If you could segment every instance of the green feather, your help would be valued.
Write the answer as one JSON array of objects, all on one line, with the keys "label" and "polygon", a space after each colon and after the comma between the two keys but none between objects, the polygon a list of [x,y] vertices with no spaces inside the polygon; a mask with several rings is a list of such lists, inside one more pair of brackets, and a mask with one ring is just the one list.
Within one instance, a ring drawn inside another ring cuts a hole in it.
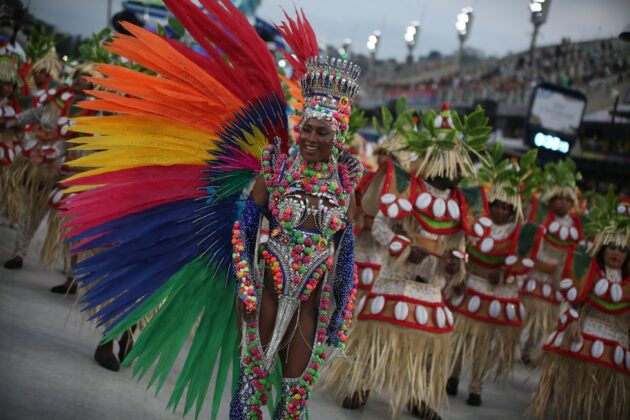
[{"label": "green feather", "polygon": [[217,185],[213,198],[213,201],[220,201],[233,194],[239,191],[241,191],[247,188],[254,178],[256,174],[248,169],[238,169],[236,170],[228,171],[223,174],[217,175],[213,178],[213,185]]},{"label": "green feather", "polygon": [[175,410],[186,388],[185,414],[195,404],[196,416],[200,413],[213,373],[217,357],[221,355],[215,384],[212,415],[216,417],[229,368],[234,358],[238,359],[237,348],[238,343],[235,306],[236,286],[234,282],[225,283],[226,272],[218,272],[212,279],[209,274],[215,272],[215,266],[206,267],[207,258],[200,257],[187,264],[141,305],[132,312],[105,336],[104,341],[111,340],[159,307],[158,311],[141,333],[131,352],[124,362],[125,367],[134,364],[133,373],[139,380],[153,369],[148,388],[157,381],[156,394],[161,390],[183,346],[200,316],[201,320],[195,334],[183,368],[167,406]]}]

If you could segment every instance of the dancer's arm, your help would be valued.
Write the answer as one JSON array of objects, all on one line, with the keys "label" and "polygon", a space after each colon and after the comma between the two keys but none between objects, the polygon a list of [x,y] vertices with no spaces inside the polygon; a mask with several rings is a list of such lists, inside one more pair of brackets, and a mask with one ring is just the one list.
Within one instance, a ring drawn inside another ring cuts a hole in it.
[{"label": "dancer's arm", "polygon": [[327,333],[330,344],[336,347],[342,347],[347,333],[352,316],[352,311],[349,307],[356,292],[355,277],[354,250],[354,241],[353,226],[349,224],[344,230],[338,233],[339,237],[338,252],[334,273],[333,288],[333,295],[336,305],[335,309],[331,317]]},{"label": "dancer's arm", "polygon": [[267,195],[264,179],[260,176],[257,180],[250,196],[246,202],[245,207],[238,221],[234,223],[232,244],[234,249],[233,260],[238,288],[239,297],[245,305],[247,311],[253,311],[256,305],[255,286],[256,277],[255,273],[256,255],[256,248],[258,237],[263,215],[265,214]]}]

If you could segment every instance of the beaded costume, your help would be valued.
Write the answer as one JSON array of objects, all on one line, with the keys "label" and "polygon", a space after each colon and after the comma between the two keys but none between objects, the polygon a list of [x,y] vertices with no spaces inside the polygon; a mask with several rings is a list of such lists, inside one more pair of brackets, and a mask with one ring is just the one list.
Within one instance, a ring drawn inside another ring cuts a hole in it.
[{"label": "beaded costume", "polygon": [[[94,317],[107,327],[105,340],[111,340],[149,314],[153,315],[123,364],[132,364],[141,375],[153,369],[158,388],[162,385],[188,335],[194,330],[191,346],[169,403],[174,408],[184,396],[184,414],[194,407],[199,414],[211,379],[214,383],[212,418],[218,415],[221,396],[231,369],[234,392],[229,415],[231,419],[262,418],[262,406],[269,404],[273,418],[304,418],[308,398],[329,344],[343,349],[351,318],[356,281],[353,253],[352,223],[348,220],[352,194],[362,175],[361,163],[340,148],[347,130],[353,95],[357,92],[358,67],[346,61],[318,57],[317,41],[308,20],[301,14],[277,27],[292,51],[284,53],[302,87],[301,123],[316,118],[335,134],[332,155],[327,162],[304,162],[297,147],[289,147],[287,104],[274,59],[250,23],[230,1],[201,0],[203,11],[190,0],[165,0],[166,5],[205,51],[203,55],[177,42],[126,23],[130,35],[118,34],[107,48],[157,73],[158,77],[107,64],[96,67],[107,77],[90,80],[108,90],[93,91],[96,100],[82,103],[85,108],[117,114],[113,116],[79,118],[73,130],[95,135],[71,140],[83,150],[95,152],[71,162],[71,166],[88,169],[63,181],[70,195],[65,201],[68,230],[76,252],[99,251],[76,266],[78,282],[85,290],[85,310],[99,308]],[[287,329],[302,305],[316,302],[315,332],[306,368],[297,378],[280,378],[278,350],[282,350],[286,337],[301,333]],[[262,343],[259,321],[264,299],[271,296],[277,303],[275,322],[269,343]],[[266,205],[258,204],[248,192],[263,180],[267,195]],[[237,307],[242,307],[242,334],[239,340]],[[262,235],[263,219],[269,221],[269,233]],[[272,405],[272,384],[280,397]]]},{"label": "beaded costume", "polygon": [[[559,316],[556,329],[547,338],[542,358],[542,376],[530,403],[529,412],[538,418],[609,419],[624,419],[630,417],[630,279],[629,269],[630,218],[625,206],[618,203],[611,189],[607,197],[596,200],[588,214],[587,230],[592,234],[596,233],[594,245],[585,253],[580,250],[572,251],[563,266],[563,279],[559,285],[560,293],[569,306]],[[607,247],[624,256],[613,267],[607,264],[605,254]]]}]

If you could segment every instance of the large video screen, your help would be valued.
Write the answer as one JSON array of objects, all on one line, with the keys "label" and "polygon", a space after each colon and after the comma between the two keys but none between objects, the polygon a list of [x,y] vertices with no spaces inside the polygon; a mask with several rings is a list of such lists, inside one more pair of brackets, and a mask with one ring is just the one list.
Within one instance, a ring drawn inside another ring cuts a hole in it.
[{"label": "large video screen", "polygon": [[571,137],[576,137],[586,105],[586,101],[582,98],[564,93],[560,91],[551,89],[541,85],[535,91],[530,111],[529,124],[540,127],[544,130],[548,130]]}]

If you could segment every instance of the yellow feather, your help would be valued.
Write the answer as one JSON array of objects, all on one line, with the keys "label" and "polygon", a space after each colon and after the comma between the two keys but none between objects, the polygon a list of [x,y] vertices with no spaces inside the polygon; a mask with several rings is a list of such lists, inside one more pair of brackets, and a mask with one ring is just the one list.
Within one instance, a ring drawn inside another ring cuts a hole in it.
[{"label": "yellow feather", "polygon": [[63,190],[63,193],[67,195],[67,194],[76,193],[93,189],[103,186],[107,185],[105,184],[99,184],[97,185],[86,185],[74,186],[67,188]]},{"label": "yellow feather", "polygon": [[[85,156],[69,162],[69,166],[76,167],[96,168],[99,167],[118,167],[122,165],[126,166],[135,167],[151,165],[162,165],[166,166],[175,165],[203,164],[205,159],[186,153],[177,153],[166,150],[153,148],[135,148],[132,150],[125,149],[121,150],[107,150]],[[209,160],[210,155],[206,156]]]},{"label": "yellow feather", "polygon": [[81,172],[75,174],[65,179],[64,182],[73,181],[79,179],[111,172],[134,168],[139,166],[133,165],[111,165],[111,166],[85,170]]},{"label": "yellow feather", "polygon": [[138,148],[154,148],[159,145],[158,149],[162,149],[174,152],[183,152],[204,158],[208,155],[207,151],[208,147],[195,141],[189,139],[177,138],[152,133],[143,135],[142,137],[127,133],[121,134],[93,137],[83,137],[78,141],[79,145],[71,148],[71,150],[84,150],[82,151],[94,150],[117,149],[117,150],[128,149],[131,151]]},{"label": "yellow feather", "polygon": [[92,134],[113,134],[122,132],[129,133],[145,133],[158,132],[164,135],[187,138],[195,138],[202,142],[211,143],[206,131],[194,128],[182,123],[178,123],[167,119],[154,116],[140,115],[118,115],[112,116],[80,117],[72,120],[77,124],[71,128],[74,131]]},{"label": "yellow feather", "polygon": [[251,133],[242,129],[241,131],[246,141],[241,140],[239,141],[241,149],[249,153],[254,156],[260,156],[262,152],[262,148],[269,143],[267,139],[263,133],[254,125],[250,125]]}]

